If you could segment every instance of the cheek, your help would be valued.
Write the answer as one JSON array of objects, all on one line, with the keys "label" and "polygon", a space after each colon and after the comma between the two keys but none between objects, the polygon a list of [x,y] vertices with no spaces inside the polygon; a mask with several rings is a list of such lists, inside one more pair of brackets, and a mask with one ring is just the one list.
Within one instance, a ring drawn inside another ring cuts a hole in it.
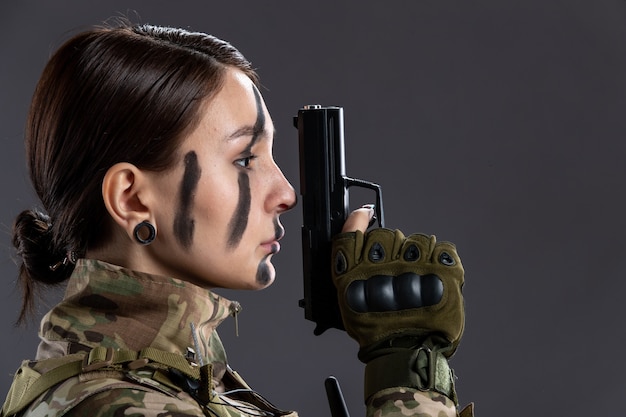
[{"label": "cheek", "polygon": [[[236,210],[238,202],[238,189],[237,182],[230,179],[213,175],[208,174],[202,178],[199,184],[192,213],[193,218],[196,220],[196,235],[198,239],[202,239],[202,235],[206,236],[210,236],[210,243],[214,250],[219,249],[220,252],[226,250],[229,236],[231,232],[230,222],[232,222],[233,214]],[[202,240],[196,242],[194,239],[194,243],[201,243]],[[204,245],[208,244],[205,239]]]}]

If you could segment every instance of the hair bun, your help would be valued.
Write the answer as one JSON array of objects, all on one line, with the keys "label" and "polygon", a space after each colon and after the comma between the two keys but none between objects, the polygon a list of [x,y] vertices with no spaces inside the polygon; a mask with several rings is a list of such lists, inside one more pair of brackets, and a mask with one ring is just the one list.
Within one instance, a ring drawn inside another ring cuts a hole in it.
[{"label": "hair bun", "polygon": [[68,278],[70,271],[63,271],[68,268],[59,268],[52,270],[50,265],[54,265],[65,256],[63,251],[56,250],[53,246],[52,225],[49,216],[38,210],[25,210],[16,217],[13,226],[13,244],[16,248],[17,254],[23,260],[20,273],[22,280],[27,279],[49,284],[56,284]]},{"label": "hair bun", "polygon": [[37,283],[52,285],[60,283],[70,276],[74,264],[64,263],[58,268],[51,268],[51,265],[55,265],[66,255],[58,255],[58,251],[54,249],[53,241],[52,224],[49,216],[38,210],[25,210],[16,217],[13,226],[13,241],[17,254],[21,259],[19,274],[19,281],[23,292],[22,307],[17,323],[22,323],[29,314],[33,312],[33,295],[39,293]]}]

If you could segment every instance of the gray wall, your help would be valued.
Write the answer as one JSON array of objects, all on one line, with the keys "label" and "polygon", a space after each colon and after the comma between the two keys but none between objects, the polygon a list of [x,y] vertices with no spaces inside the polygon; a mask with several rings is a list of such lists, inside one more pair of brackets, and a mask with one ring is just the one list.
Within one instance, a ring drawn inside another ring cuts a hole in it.
[{"label": "gray wall", "polygon": [[[345,106],[348,175],[378,182],[384,189],[387,226],[409,232],[431,233],[457,244],[466,268],[467,327],[465,337],[452,363],[457,372],[461,403],[476,401],[480,416],[568,415],[619,415],[617,400],[623,397],[626,361],[618,354],[624,341],[623,262],[626,254],[624,204],[626,105],[626,2],[615,0],[565,0],[263,1],[101,1],[33,1],[3,1],[0,10],[0,231],[0,266],[4,282],[0,297],[3,341],[0,359],[0,391],[6,391],[21,358],[34,356],[36,324],[20,330],[13,327],[21,295],[15,288],[16,268],[11,258],[10,227],[16,213],[35,204],[23,163],[22,136],[26,110],[35,83],[50,52],[72,32],[121,13],[148,23],[178,26],[213,33],[234,43],[256,65],[266,88],[263,93],[278,130],[275,153],[288,178],[298,187],[296,132],[290,122],[300,105],[314,103]],[[356,343],[337,330],[316,337],[296,302],[302,296],[300,238],[301,213],[299,208],[283,216],[288,232],[276,263],[280,275],[272,288],[256,293],[225,293],[245,305],[240,318],[240,336],[236,339],[232,320],[220,327],[233,367],[278,406],[297,409],[304,416],[329,416],[322,381],[329,374],[338,376],[353,416],[364,415],[361,400],[363,366],[356,360]]]}]

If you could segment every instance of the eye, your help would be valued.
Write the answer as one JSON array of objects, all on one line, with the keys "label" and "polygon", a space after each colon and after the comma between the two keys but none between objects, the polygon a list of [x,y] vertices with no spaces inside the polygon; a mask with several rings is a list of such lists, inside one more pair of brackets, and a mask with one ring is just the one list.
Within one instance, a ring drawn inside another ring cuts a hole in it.
[{"label": "eye", "polygon": [[254,155],[251,155],[235,160],[234,163],[236,165],[243,168],[249,168],[249,167],[252,162],[257,157]]}]

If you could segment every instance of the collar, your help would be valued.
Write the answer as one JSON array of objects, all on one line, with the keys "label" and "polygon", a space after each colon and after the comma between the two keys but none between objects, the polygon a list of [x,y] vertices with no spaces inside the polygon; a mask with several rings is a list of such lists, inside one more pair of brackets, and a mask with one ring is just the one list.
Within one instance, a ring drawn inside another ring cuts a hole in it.
[{"label": "collar", "polygon": [[[236,315],[240,310],[239,303],[230,301],[208,290],[182,280],[134,271],[97,260],[79,259],[68,282],[64,299],[42,318],[40,331],[41,343],[38,354],[39,358],[57,356],[60,346],[68,354],[72,344],[79,344],[90,348],[101,346],[122,349],[139,350],[147,346],[173,353],[186,354],[188,346],[194,348],[205,361],[227,363],[222,343],[214,330],[228,315]],[[195,326],[195,334],[191,331]]]}]

